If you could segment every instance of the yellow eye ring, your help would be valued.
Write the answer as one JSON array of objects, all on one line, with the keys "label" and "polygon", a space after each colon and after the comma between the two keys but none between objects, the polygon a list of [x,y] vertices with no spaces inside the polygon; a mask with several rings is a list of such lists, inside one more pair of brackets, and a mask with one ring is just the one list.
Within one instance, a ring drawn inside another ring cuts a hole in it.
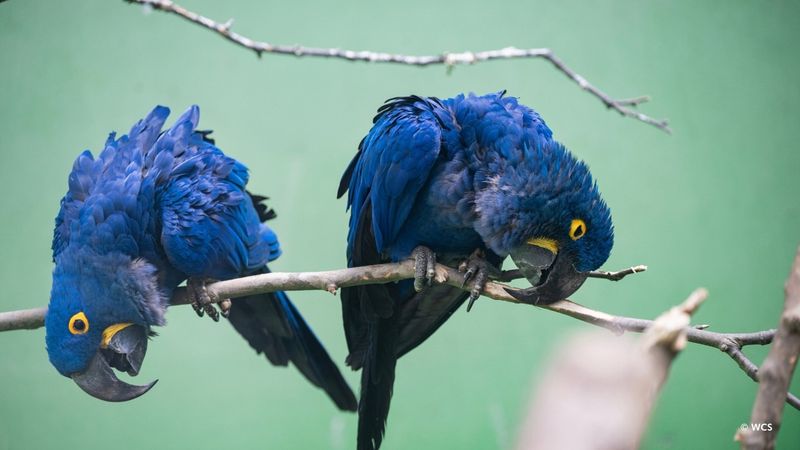
[{"label": "yellow eye ring", "polygon": [[87,333],[89,330],[89,322],[86,316],[83,312],[78,312],[71,317],[69,323],[69,331],[74,335],[81,335]]},{"label": "yellow eye ring", "polygon": [[584,221],[580,219],[573,219],[570,226],[569,236],[572,240],[576,241],[583,237],[586,233],[587,229],[586,225]]}]

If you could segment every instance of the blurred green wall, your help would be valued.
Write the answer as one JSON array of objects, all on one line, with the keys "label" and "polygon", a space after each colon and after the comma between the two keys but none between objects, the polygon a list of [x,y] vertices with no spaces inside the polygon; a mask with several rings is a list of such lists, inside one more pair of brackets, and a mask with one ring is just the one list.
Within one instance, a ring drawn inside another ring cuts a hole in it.
[{"label": "blurred green wall", "polygon": [[[456,68],[449,76],[443,67],[419,68],[266,55],[261,59],[175,17],[114,1],[10,1],[0,4],[0,219],[2,310],[42,306],[48,300],[51,265],[49,248],[53,222],[73,158],[85,148],[99,151],[109,130],[125,131],[156,104],[169,105],[176,114],[194,102],[202,107],[201,127],[213,128],[219,146],[251,167],[253,191],[270,195],[279,216],[273,223],[286,251],[273,270],[297,271],[342,268],[346,220],[343,201],[334,199],[339,177],[384,98],[412,93],[445,97],[467,91],[482,93],[504,89],[541,113],[561,141],[589,163],[614,214],[617,239],[608,269],[646,262],[651,271],[618,283],[591,281],[573,298],[595,308],[629,316],[652,317],[684,298],[694,287],[707,286],[712,296],[695,319],[720,331],[751,331],[775,326],[782,303],[782,285],[800,237],[798,119],[798,54],[800,6],[789,1],[461,2],[454,4],[417,0],[398,2],[224,2],[189,0],[180,3],[221,22],[233,16],[235,31],[270,42],[420,54],[505,47],[550,47],[579,73],[614,96],[652,95],[643,111],[672,120],[673,136],[609,111],[541,60],[502,61]],[[357,418],[340,413],[293,370],[274,368],[253,354],[227,324],[197,319],[190,308],[174,308],[152,345],[140,379],[160,378],[160,384],[145,397],[125,404],[104,404],[89,397],[48,365],[42,329],[0,334],[0,449],[267,448],[347,449],[353,447]],[[482,300],[470,315],[460,311],[426,344],[400,361],[385,449],[489,449],[510,447],[530,387],[564,335],[589,326],[545,311]],[[732,435],[748,418],[757,387],[724,355],[710,348],[691,346],[677,359],[643,446],[654,449],[733,448]],[[316,291],[291,295],[339,362],[346,356],[337,298]],[[782,448],[800,448],[800,412],[787,409],[781,439]],[[765,349],[749,348],[746,352],[760,363]],[[347,371],[348,380],[357,388],[358,374]]]}]

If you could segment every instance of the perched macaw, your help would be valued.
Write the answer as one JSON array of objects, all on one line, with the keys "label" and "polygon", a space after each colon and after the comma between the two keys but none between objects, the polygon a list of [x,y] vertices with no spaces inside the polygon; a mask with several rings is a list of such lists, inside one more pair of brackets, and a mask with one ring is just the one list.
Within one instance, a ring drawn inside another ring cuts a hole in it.
[{"label": "perched macaw", "polygon": [[[112,132],[97,159],[87,150],[76,159],[56,222],[52,247],[55,264],[50,302],[46,318],[46,343],[50,360],[60,373],[71,378],[88,394],[107,401],[126,401],[146,393],[155,382],[140,387],[118,380],[112,368],[134,375],[138,374],[153,326],[164,326],[167,306],[174,289],[186,279],[193,290],[198,315],[205,311],[218,321],[218,312],[203,299],[205,282],[268,272],[266,264],[281,254],[276,234],[262,222],[275,216],[261,201],[265,199],[245,191],[249,173],[244,165],[222,153],[204,131],[197,131],[200,109],[192,105],[169,130],[161,131],[170,110],[160,105],[118,140]],[[228,320],[257,353],[263,353],[272,364],[285,366],[291,361],[311,383],[325,390],[340,410],[356,410],[356,397],[319,341],[283,291],[234,299],[229,305]]]},{"label": "perched macaw", "polygon": [[[347,254],[349,267],[416,258],[416,279],[412,282],[352,287],[342,290],[344,327],[350,353],[346,361],[353,369],[362,369],[357,449],[377,449],[382,442],[394,381],[396,360],[431,336],[468,297],[474,302],[491,274],[509,254],[533,287],[514,293],[521,300],[544,304],[567,297],[580,287],[587,274],[607,261],[614,240],[610,210],[602,199],[587,166],[552,138],[552,133],[536,112],[501,93],[482,96],[462,95],[446,100],[414,96],[391,99],[379,109],[373,125],[342,178],[338,193],[340,197],[347,191],[350,214]],[[459,265],[472,284],[470,293],[447,285],[430,285],[435,259],[447,265]]]}]

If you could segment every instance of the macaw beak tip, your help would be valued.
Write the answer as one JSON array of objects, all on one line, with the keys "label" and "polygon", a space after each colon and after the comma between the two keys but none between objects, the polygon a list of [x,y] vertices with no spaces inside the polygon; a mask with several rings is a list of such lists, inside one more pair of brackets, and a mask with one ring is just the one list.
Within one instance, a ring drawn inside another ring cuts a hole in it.
[{"label": "macaw beak tip", "polygon": [[524,289],[504,288],[507,293],[520,302],[536,305],[547,305],[567,298],[580,288],[587,277],[585,273],[575,272],[576,274],[559,277],[553,277],[549,279],[544,283],[540,285]]},{"label": "macaw beak tip", "polygon": [[579,289],[589,275],[587,273],[577,271],[569,257],[561,253],[555,254],[536,248],[527,248],[517,254],[512,256],[523,274],[533,286],[525,289],[505,289],[508,293],[518,301],[535,305],[544,304],[550,304],[566,298]]},{"label": "macaw beak tip", "polygon": [[71,377],[80,388],[93,397],[110,402],[120,402],[132,400],[146,393],[155,385],[158,380],[153,381],[145,385],[133,385],[118,379],[113,369],[115,368],[133,375],[137,375],[146,352],[147,340],[146,330],[140,326],[133,325],[121,330],[113,335],[107,347],[98,349],[84,372],[71,375]]},{"label": "macaw beak tip", "polygon": [[98,352],[93,358],[88,368],[84,372],[77,374],[73,374],[71,377],[76,384],[83,390],[91,396],[101,400],[112,402],[122,402],[134,399],[146,393],[157,383],[157,379],[145,385],[133,385],[120,380],[115,374],[112,368],[105,360],[101,353]]},{"label": "macaw beak tip", "polygon": [[536,292],[536,288],[535,287],[524,289],[520,289],[504,287],[504,290],[515,299],[523,303],[527,303],[535,305],[539,304],[539,297]]}]

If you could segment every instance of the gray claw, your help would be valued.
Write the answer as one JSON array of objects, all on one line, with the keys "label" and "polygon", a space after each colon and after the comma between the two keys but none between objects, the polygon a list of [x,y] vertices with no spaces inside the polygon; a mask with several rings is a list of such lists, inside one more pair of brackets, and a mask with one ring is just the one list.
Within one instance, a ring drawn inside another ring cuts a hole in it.
[{"label": "gray claw", "polygon": [[488,271],[486,270],[480,269],[475,272],[473,287],[470,293],[469,300],[467,307],[467,313],[471,310],[475,301],[479,298],[488,280]]},{"label": "gray claw", "polygon": [[203,317],[204,315],[204,310],[200,303],[198,301],[194,301],[190,303],[194,310],[198,316],[199,317]]},{"label": "gray claw", "polygon": [[428,248],[424,246],[417,246],[412,253],[415,260],[415,272],[414,285],[415,291],[419,292],[431,285],[435,276],[435,254]]},{"label": "gray claw", "polygon": [[489,278],[489,271],[495,269],[487,263],[481,250],[477,249],[469,258],[459,265],[459,270],[464,272],[464,278],[461,286],[462,290],[470,280],[474,284],[470,291],[469,300],[467,307],[467,313],[471,310],[475,302],[480,296]]},{"label": "gray claw", "polygon": [[220,318],[220,314],[219,313],[213,305],[214,304],[208,304],[202,305],[206,313],[213,321],[218,322],[219,322]]},{"label": "gray claw", "polygon": [[[203,317],[206,313],[210,318],[216,322],[220,321],[220,315],[210,297],[206,288],[207,283],[213,282],[213,280],[207,279],[200,279],[190,278],[187,282],[187,286],[188,290],[191,295],[193,300],[191,304],[193,308],[199,317]],[[227,317],[226,312],[228,311],[223,311],[223,316]]]},{"label": "gray claw", "polygon": [[427,268],[427,285],[431,285],[434,279],[435,275],[435,255],[432,251],[428,251],[426,262]]},{"label": "gray claw", "polygon": [[466,268],[461,286],[462,290],[466,286],[467,282],[477,273],[481,270],[476,266],[478,265],[473,265],[473,262],[469,262]]},{"label": "gray claw", "polygon": [[225,299],[218,303],[222,317],[228,318],[232,304],[230,299]]},{"label": "gray claw", "polygon": [[468,298],[469,301],[467,307],[467,312],[470,312],[472,308],[475,301],[479,298],[480,294],[480,292],[475,292],[477,291],[473,290]]}]

